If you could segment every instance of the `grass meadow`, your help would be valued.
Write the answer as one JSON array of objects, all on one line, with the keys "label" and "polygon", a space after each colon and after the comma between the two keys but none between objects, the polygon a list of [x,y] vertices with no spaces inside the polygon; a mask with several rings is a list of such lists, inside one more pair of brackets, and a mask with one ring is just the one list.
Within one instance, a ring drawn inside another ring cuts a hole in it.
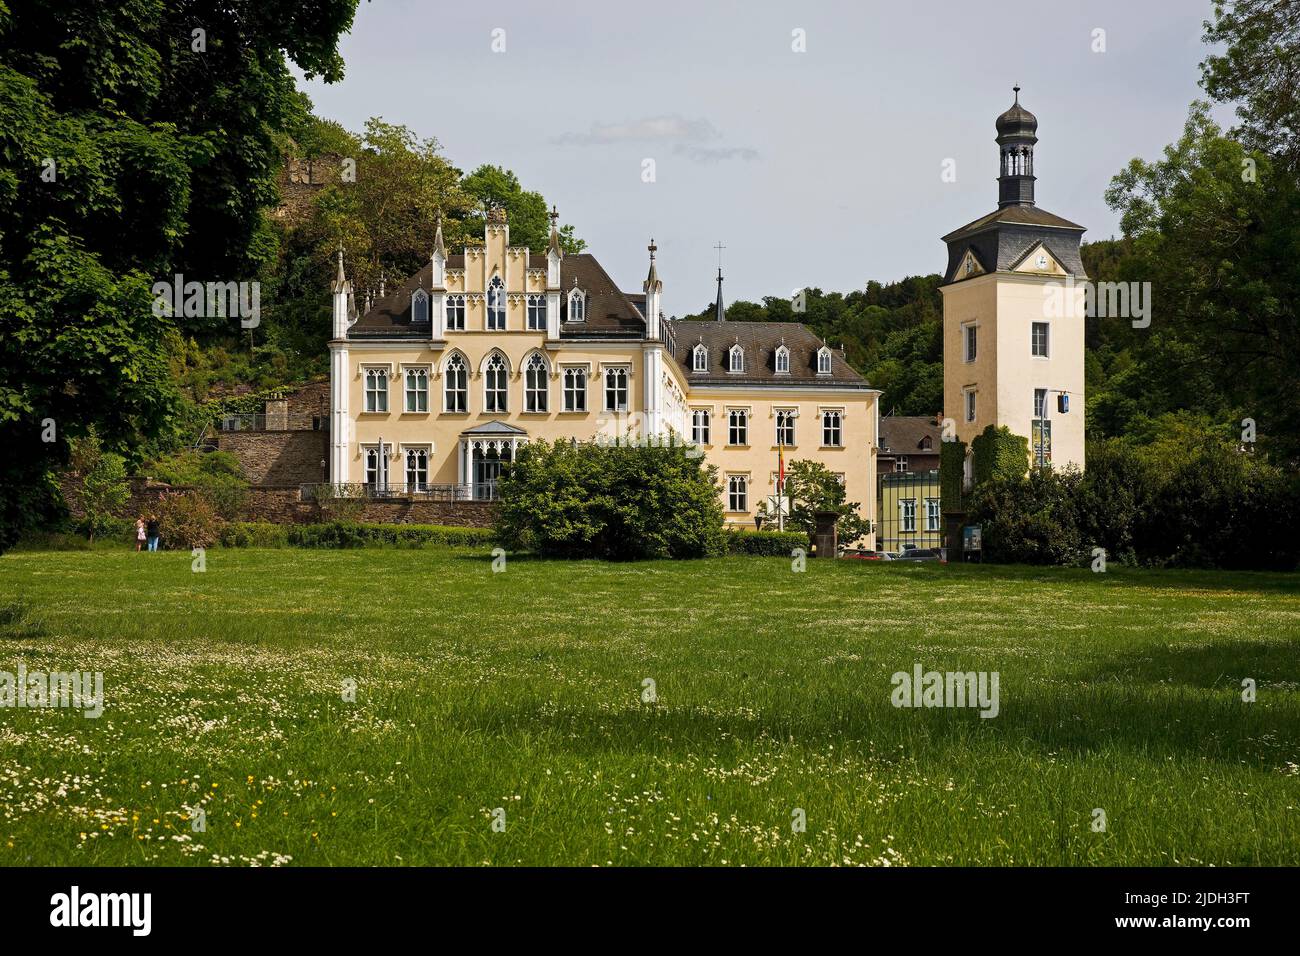
[{"label": "grass meadow", "polygon": [[[1300,580],[1287,575],[1039,569],[811,561],[801,574],[786,559],[733,557],[698,562],[621,564],[513,559],[497,574],[486,552],[443,550],[210,550],[199,574],[187,553],[23,552],[0,557],[0,669],[103,671],[106,708],[98,720],[71,709],[0,709],[0,865],[1195,865],[1300,864]],[[895,709],[890,675],[919,663],[927,670],[998,671],[1001,712],[986,720],[974,709]],[[1242,679],[1257,681],[1257,700],[1242,702]],[[643,701],[645,679],[653,679],[657,701]]]}]

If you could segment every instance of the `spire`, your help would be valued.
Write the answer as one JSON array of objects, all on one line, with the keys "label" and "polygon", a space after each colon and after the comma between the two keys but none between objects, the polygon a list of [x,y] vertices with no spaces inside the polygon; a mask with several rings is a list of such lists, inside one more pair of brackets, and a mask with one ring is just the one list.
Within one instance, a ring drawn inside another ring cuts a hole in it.
[{"label": "spire", "polygon": [[647,247],[650,254],[650,262],[648,275],[644,285],[644,291],[648,293],[653,291],[657,291],[662,288],[662,284],[658,276],[655,261],[655,254],[657,250],[657,246],[652,237],[649,246]]},{"label": "spire", "polygon": [[548,214],[551,224],[551,229],[548,253],[554,253],[557,257],[563,255],[559,242],[559,238],[557,229],[558,213],[557,207],[553,204],[552,211]]},{"label": "spire", "polygon": [[442,227],[442,215],[439,209],[436,219],[436,225],[433,254],[439,256],[445,260],[446,256]]},{"label": "spire", "polygon": [[1035,205],[1034,188],[1034,146],[1037,141],[1036,131],[1038,124],[1036,117],[1019,103],[1018,96],[1020,89],[1018,84],[1013,87],[1014,101],[1011,107],[997,118],[995,125],[1000,154],[999,207],[1014,205],[1031,206]]},{"label": "spire", "polygon": [[343,257],[343,250],[340,243],[337,253],[337,272],[335,281],[333,287],[333,292],[344,292],[347,286],[347,282],[344,270]]},{"label": "spire", "polygon": [[717,280],[717,294],[715,310],[715,319],[720,322],[725,321],[725,312],[722,288],[723,277],[721,268],[719,266]]}]

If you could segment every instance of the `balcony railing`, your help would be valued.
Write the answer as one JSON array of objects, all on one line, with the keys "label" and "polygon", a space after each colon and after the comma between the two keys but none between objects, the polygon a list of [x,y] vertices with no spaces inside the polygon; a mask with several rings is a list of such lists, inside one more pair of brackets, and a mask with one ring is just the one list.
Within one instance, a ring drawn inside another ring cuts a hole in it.
[{"label": "balcony railing", "polygon": [[218,417],[216,424],[217,430],[226,432],[241,431],[266,431],[266,414],[223,414]]},{"label": "balcony railing", "polygon": [[[304,501],[315,501],[325,497],[335,497],[343,499],[379,500],[402,499],[454,502],[476,500],[488,500],[489,485],[406,483],[389,482],[385,484],[379,483],[320,483],[300,485],[300,498]],[[490,491],[495,491],[494,483]],[[475,492],[483,492],[481,496]]]}]

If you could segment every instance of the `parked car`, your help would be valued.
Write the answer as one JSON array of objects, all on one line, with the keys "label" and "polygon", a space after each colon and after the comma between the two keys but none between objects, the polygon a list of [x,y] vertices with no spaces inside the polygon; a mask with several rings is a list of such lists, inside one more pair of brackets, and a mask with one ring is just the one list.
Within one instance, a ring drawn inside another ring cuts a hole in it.
[{"label": "parked car", "polygon": [[942,557],[940,549],[934,548],[924,548],[910,547],[905,550],[898,556],[897,560],[904,561],[940,561]]},{"label": "parked car", "polygon": [[893,560],[893,557],[887,552],[862,549],[846,549],[841,552],[840,557],[849,559],[875,561],[886,561]]}]

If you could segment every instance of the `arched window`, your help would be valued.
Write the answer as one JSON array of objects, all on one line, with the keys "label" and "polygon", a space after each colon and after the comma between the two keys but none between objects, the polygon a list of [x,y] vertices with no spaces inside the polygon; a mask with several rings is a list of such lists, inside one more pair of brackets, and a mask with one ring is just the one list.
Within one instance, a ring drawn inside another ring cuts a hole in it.
[{"label": "arched window", "polygon": [[744,352],[742,347],[737,343],[730,348],[729,353],[729,371],[733,373],[740,373],[744,371]]},{"label": "arched window", "polygon": [[445,412],[462,413],[468,411],[467,367],[462,357],[458,354],[453,354],[447,362],[444,375],[444,408]]},{"label": "arched window", "polygon": [[818,352],[818,360],[817,373],[820,375],[829,375],[832,370],[832,361],[831,350],[827,347],[823,346]]},{"label": "arched window", "polygon": [[507,411],[507,366],[500,354],[494,354],[488,361],[484,370],[485,411],[503,413]]},{"label": "arched window", "polygon": [[782,345],[777,348],[775,355],[775,372],[778,374],[788,374],[790,370],[790,355],[789,350],[786,346]]},{"label": "arched window", "polygon": [[525,409],[529,412],[548,412],[548,369],[545,361],[540,354],[534,353],[525,367]]},{"label": "arched window", "polygon": [[568,320],[572,322],[581,322],[585,321],[585,294],[576,287],[569,293],[568,302]]},{"label": "arched window", "polygon": [[504,285],[499,275],[493,277],[488,286],[487,295],[486,330],[504,330],[506,326],[506,293]]},{"label": "arched window", "polygon": [[696,345],[693,350],[693,370],[697,372],[702,372],[707,370],[708,364],[708,356],[707,349],[702,343]]},{"label": "arched window", "polygon": [[422,289],[417,289],[412,295],[412,324],[426,324],[430,321],[429,314],[429,298],[427,293]]}]

